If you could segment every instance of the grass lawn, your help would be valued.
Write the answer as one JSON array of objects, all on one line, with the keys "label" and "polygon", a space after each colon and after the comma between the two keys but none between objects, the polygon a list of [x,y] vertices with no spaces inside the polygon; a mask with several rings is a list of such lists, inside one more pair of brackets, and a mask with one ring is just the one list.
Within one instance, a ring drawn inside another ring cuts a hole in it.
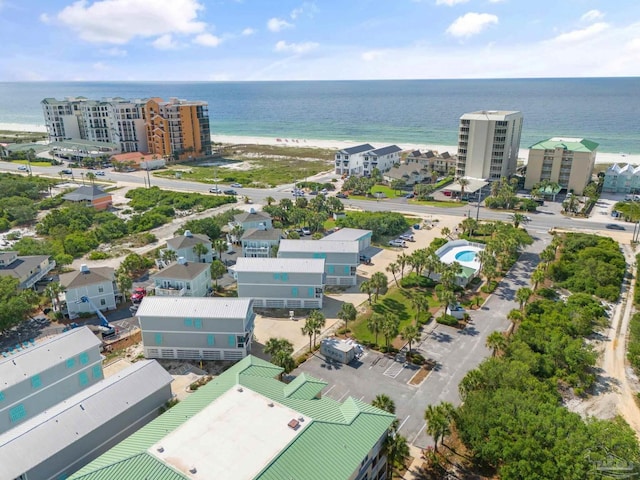
[{"label": "grass lawn", "polygon": [[336,226],[336,221],[332,218],[328,218],[323,224],[323,226],[325,230],[329,230],[335,228]]},{"label": "grass lawn", "polygon": [[[51,166],[53,165],[49,162],[43,161],[32,161],[30,162],[31,166]],[[15,160],[11,163],[22,164],[26,165],[28,164],[27,160]]]},{"label": "grass lawn", "polygon": [[[372,305],[371,310],[366,313],[361,315],[353,322],[349,326],[352,335],[360,342],[369,342],[373,343],[375,340],[375,335],[371,333],[367,327],[367,320],[374,311],[381,314],[392,313],[398,316],[400,320],[399,332],[407,325],[411,324],[415,321],[416,313],[408,297],[415,291],[420,291],[431,293],[431,289],[405,289],[397,287],[392,282],[388,292],[384,296],[380,296],[377,302]],[[430,308],[439,306],[437,300],[430,295],[429,300]],[[421,312],[420,317],[422,320],[426,320],[430,317],[430,312]],[[378,338],[379,345],[384,345],[384,337],[379,333]]]},{"label": "grass lawn", "polygon": [[407,202],[413,204],[420,205],[437,207],[446,208],[455,208],[462,207],[466,206],[468,202],[464,201],[456,202],[458,201],[424,201],[412,199]]},{"label": "grass lawn", "polygon": [[359,195],[350,195],[350,199],[375,201],[379,199],[375,197],[375,193],[383,193],[385,196],[381,199],[392,198],[400,198],[407,194],[406,192],[396,191],[387,186],[383,185],[374,185],[371,190],[371,196]]}]

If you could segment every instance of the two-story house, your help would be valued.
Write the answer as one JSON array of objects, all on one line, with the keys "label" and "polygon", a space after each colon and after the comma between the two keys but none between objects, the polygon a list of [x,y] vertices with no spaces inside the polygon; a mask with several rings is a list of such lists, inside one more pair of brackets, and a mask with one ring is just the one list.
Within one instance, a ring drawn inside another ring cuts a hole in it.
[{"label": "two-story house", "polygon": [[356,285],[357,281],[356,272],[359,261],[359,245],[357,241],[344,241],[304,240],[293,240],[283,239],[280,243],[278,254],[278,259],[324,259],[325,276],[327,285]]},{"label": "two-story house", "polygon": [[252,208],[247,212],[245,212],[235,215],[232,224],[234,226],[236,225],[241,227],[244,233],[251,229],[257,229],[268,230],[273,228],[271,217],[267,212],[257,211]]},{"label": "two-story house", "polygon": [[353,242],[357,242],[360,255],[365,253],[371,247],[372,231],[368,230],[351,228],[342,228],[326,236],[320,240],[324,242],[328,241]]},{"label": "two-story house", "polygon": [[384,181],[391,182],[398,180],[403,181],[405,185],[412,186],[422,182],[426,179],[430,178],[431,174],[427,169],[422,167],[417,164],[400,164],[392,166],[392,168],[383,174]]},{"label": "two-story house", "polygon": [[155,288],[155,294],[158,296],[176,296],[199,297],[207,296],[211,288],[211,281],[210,264],[189,262],[181,256],[176,262],[152,275],[151,277]]},{"label": "two-story house", "polygon": [[265,229],[251,228],[244,232],[241,239],[242,251],[242,256],[247,257],[274,257],[278,246],[282,236],[282,229]]},{"label": "two-story house", "polygon": [[166,359],[237,360],[244,358],[250,352],[255,318],[252,300],[247,298],[229,298],[217,297],[197,298],[146,296],[135,314],[139,318],[145,357]]},{"label": "two-story house", "polygon": [[434,172],[439,176],[445,176],[455,172],[457,160],[457,156],[452,156],[447,152],[440,153],[430,150],[423,152],[416,150],[408,154],[405,160],[406,165],[417,164],[422,168],[427,170],[430,174]]},{"label": "two-story house", "polygon": [[19,287],[23,289],[31,288],[48,273],[55,267],[56,263],[47,255],[25,256],[19,256],[17,251],[5,251],[0,253],[0,276],[12,276],[20,281]]},{"label": "two-story house", "polygon": [[[171,239],[167,240],[167,249],[175,253],[176,258],[183,258],[188,262],[200,262],[213,263],[214,253],[212,247],[212,243],[208,236],[203,234],[195,234],[188,230],[186,230],[183,235],[177,236]],[[203,245],[206,249],[206,253],[199,253],[197,245]]]},{"label": "two-story house", "polygon": [[363,153],[363,172],[364,176],[370,176],[375,168],[382,173],[387,172],[391,167],[400,163],[400,153],[402,149],[396,145],[392,145],[384,147]]},{"label": "two-story house", "polygon": [[237,281],[239,298],[253,298],[256,307],[275,308],[322,308],[325,279],[325,260],[321,258],[250,258],[240,257],[233,268]]},{"label": "two-story house", "polygon": [[367,152],[374,150],[373,146],[369,144],[364,144],[339,150],[335,155],[335,173],[344,176],[348,175],[361,176],[364,174],[364,157]]},{"label": "two-story house", "polygon": [[102,359],[100,352],[101,341],[86,327],[81,327],[63,333],[29,347],[0,360],[0,434],[46,410],[56,404],[94,384],[103,378]]},{"label": "two-story house", "polygon": [[65,288],[64,299],[66,303],[66,308],[70,319],[76,318],[82,313],[87,313],[94,314],[94,310],[90,304],[82,301],[82,297],[86,296],[102,311],[115,309],[117,305],[116,299],[119,295],[115,280],[115,272],[113,268],[109,267],[89,267],[83,263],[80,270],[62,274],[60,276],[60,284]]}]

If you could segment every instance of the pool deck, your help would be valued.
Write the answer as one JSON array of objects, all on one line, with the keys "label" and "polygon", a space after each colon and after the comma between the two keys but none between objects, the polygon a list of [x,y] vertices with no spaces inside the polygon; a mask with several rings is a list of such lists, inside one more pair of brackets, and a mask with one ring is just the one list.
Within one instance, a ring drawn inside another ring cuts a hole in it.
[{"label": "pool deck", "polygon": [[455,256],[461,252],[470,251],[476,253],[483,250],[477,246],[471,245],[464,245],[462,246],[454,246],[448,249],[442,254],[440,255],[440,259],[443,263],[452,264],[455,260],[461,265],[472,269],[476,272],[480,267],[480,262],[474,259],[470,261],[457,260]]}]

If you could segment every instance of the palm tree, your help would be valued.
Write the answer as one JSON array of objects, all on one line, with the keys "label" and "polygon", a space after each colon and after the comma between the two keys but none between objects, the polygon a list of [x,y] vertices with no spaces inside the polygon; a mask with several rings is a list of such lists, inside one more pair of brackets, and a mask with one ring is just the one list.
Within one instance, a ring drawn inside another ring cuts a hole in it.
[{"label": "palm tree", "polygon": [[409,298],[413,307],[416,311],[415,324],[417,325],[419,321],[420,315],[423,311],[426,311],[429,307],[429,300],[427,296],[421,292],[417,291]]},{"label": "palm tree", "polygon": [[462,230],[463,234],[468,233],[470,237],[471,236],[473,235],[473,231],[477,229],[478,225],[478,223],[475,219],[468,217],[463,220],[460,225]]},{"label": "palm tree", "polygon": [[544,282],[546,276],[543,265],[539,265],[539,266],[535,268],[531,275],[531,279],[534,293],[536,291],[540,283]]},{"label": "palm tree", "polygon": [[402,339],[408,343],[409,351],[410,356],[412,352],[412,343],[419,341],[421,337],[421,333],[416,325],[406,325],[403,329],[401,333]]},{"label": "palm tree", "polygon": [[442,288],[440,289],[436,289],[436,293],[439,300],[443,308],[442,318],[444,318],[446,314],[448,306],[456,302],[456,297],[455,293],[451,290],[446,289]]},{"label": "palm tree", "polygon": [[398,286],[398,282],[397,279],[396,274],[398,271],[399,267],[397,263],[393,262],[386,267],[386,271],[392,273],[396,286]]},{"label": "palm tree", "polygon": [[52,301],[53,310],[55,311],[59,310],[60,298],[60,294],[65,291],[64,287],[58,282],[52,282],[46,287],[45,292],[51,299]]},{"label": "palm tree", "polygon": [[217,259],[211,263],[210,267],[210,271],[211,277],[215,282],[215,287],[217,291],[218,285],[218,279],[222,277],[227,270],[226,266],[219,260]]},{"label": "palm tree", "polygon": [[92,185],[96,185],[95,184],[96,175],[92,172],[88,172],[86,175],[87,180],[89,180],[90,181]]},{"label": "palm tree", "polygon": [[391,479],[393,476],[393,471],[396,464],[403,464],[410,453],[406,438],[400,435],[393,429],[388,433],[384,443],[384,447],[387,455],[387,474],[386,478]]},{"label": "palm tree", "polygon": [[304,326],[300,329],[303,335],[308,335],[309,337],[309,351],[311,352],[313,351],[312,342],[313,336],[315,331],[315,327],[313,319],[309,316],[305,321],[305,322]]},{"label": "palm tree", "polygon": [[425,411],[424,416],[426,423],[426,430],[428,434],[434,438],[434,450],[437,452],[438,441],[444,439],[444,437],[450,433],[450,425],[454,415],[455,410],[452,404],[448,402],[443,402],[440,404],[435,406],[430,404]]},{"label": "palm tree", "polygon": [[386,313],[383,317],[383,321],[381,327],[381,331],[384,335],[385,339],[386,350],[389,351],[389,346],[391,339],[396,337],[399,332],[399,328],[400,320],[396,314],[390,313]]},{"label": "palm tree", "polygon": [[460,186],[460,200],[464,197],[465,189],[465,187],[469,185],[469,181],[466,177],[461,177],[457,179],[457,181]]},{"label": "palm tree", "polygon": [[506,344],[506,340],[503,334],[498,331],[494,331],[488,336],[486,340],[486,347],[492,350],[492,356],[496,357],[499,351],[504,351]]},{"label": "palm tree", "polygon": [[526,287],[522,287],[517,290],[515,294],[515,297],[518,301],[520,305],[520,310],[522,311],[529,300],[533,294],[533,292],[530,288]]},{"label": "palm tree", "polygon": [[268,206],[270,206],[277,201],[272,196],[268,196],[265,198],[265,202],[266,202]]},{"label": "palm tree", "polygon": [[511,320],[512,325],[511,329],[511,333],[514,333],[517,327],[522,321],[524,317],[523,312],[520,312],[522,311],[516,309],[512,309],[507,315],[507,319]]},{"label": "palm tree", "polygon": [[218,238],[213,241],[212,247],[218,254],[218,259],[222,259],[222,253],[227,247],[227,241],[221,238]]},{"label": "palm tree", "polygon": [[388,285],[388,280],[385,274],[381,272],[377,272],[372,275],[370,281],[372,286],[375,292],[374,302],[377,302],[380,292],[386,292]]},{"label": "palm tree", "polygon": [[360,287],[360,291],[368,294],[368,300],[370,305],[372,304],[372,300],[371,295],[374,289],[372,284],[370,280],[366,280],[364,281],[363,281]]},{"label": "palm tree", "polygon": [[528,223],[526,215],[519,213],[515,213],[511,215],[511,216],[513,223],[514,228],[519,228],[520,224],[523,224]]},{"label": "palm tree", "polygon": [[410,256],[404,253],[402,253],[397,256],[396,261],[398,265],[401,276],[401,280],[403,277],[405,268],[409,261]]},{"label": "palm tree", "polygon": [[208,247],[204,244],[203,243],[199,243],[195,245],[194,244],[193,250],[194,254],[198,257],[199,262],[202,262],[202,257],[206,255],[209,251]]},{"label": "palm tree", "polygon": [[168,249],[164,249],[166,250],[163,250],[161,256],[163,261],[167,263],[170,263],[176,260],[177,260],[177,252],[173,250]]},{"label": "palm tree", "polygon": [[[308,323],[311,330],[313,337],[313,346],[315,347],[317,335],[321,333],[326,323],[326,318],[323,313],[319,310],[312,310],[304,323],[306,328]],[[307,330],[307,334],[309,334]]]},{"label": "palm tree", "polygon": [[378,394],[371,403],[371,405],[389,413],[394,414],[396,410],[395,403],[390,397],[384,394]]},{"label": "palm tree", "polygon": [[348,331],[348,322],[355,320],[357,315],[357,311],[355,307],[352,303],[343,303],[337,315],[337,317],[345,322],[345,335]]},{"label": "palm tree", "polygon": [[367,327],[371,333],[375,334],[375,344],[378,345],[378,334],[381,332],[384,319],[384,316],[376,312],[374,312],[367,321]]},{"label": "palm tree", "polygon": [[264,353],[274,356],[277,353],[282,351],[289,354],[293,354],[293,346],[290,341],[283,338],[276,338],[274,337],[267,340],[264,347]]},{"label": "palm tree", "polygon": [[443,227],[441,230],[442,235],[446,238],[450,238],[451,230],[447,227]]}]

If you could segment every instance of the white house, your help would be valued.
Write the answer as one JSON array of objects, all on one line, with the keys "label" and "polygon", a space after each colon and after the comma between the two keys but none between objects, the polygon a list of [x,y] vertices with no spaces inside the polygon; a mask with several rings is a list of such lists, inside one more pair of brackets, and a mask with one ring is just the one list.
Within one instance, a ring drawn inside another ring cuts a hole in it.
[{"label": "white house", "polygon": [[253,298],[256,307],[277,308],[322,308],[323,296],[325,281],[325,260],[321,258],[251,258],[239,257],[234,268],[238,289],[238,298]]},{"label": "white house", "polygon": [[374,169],[378,169],[381,173],[387,172],[391,167],[400,163],[400,153],[402,149],[396,145],[392,145],[366,152],[364,153],[363,162],[363,174],[366,176],[370,176]]},{"label": "white house", "polygon": [[243,231],[246,232],[251,229],[256,229],[267,230],[273,228],[271,216],[265,212],[260,211],[256,211],[252,207],[249,212],[245,212],[235,215],[231,226],[237,225],[242,227]]},{"label": "white house", "polygon": [[211,287],[211,281],[210,264],[206,263],[187,262],[183,257],[179,257],[178,261],[152,275],[151,278],[154,282],[155,292],[156,296],[173,296],[202,297],[207,296]]},{"label": "white house", "polygon": [[116,309],[117,303],[117,298],[119,295],[115,281],[114,269],[109,267],[89,267],[83,263],[80,270],[67,273],[61,274],[59,278],[60,284],[65,288],[64,299],[66,303],[67,312],[70,319],[76,318],[82,313],[95,313],[93,307],[88,303],[82,302],[81,298],[85,296],[89,298],[97,308],[103,311]]},{"label": "white house", "polygon": [[[214,253],[212,247],[212,243],[207,235],[199,234],[194,234],[190,231],[186,230],[183,235],[177,236],[171,239],[167,240],[167,250],[170,250],[176,253],[176,258],[182,257],[188,262],[199,262],[212,263],[214,257]],[[203,255],[198,255],[194,249],[199,244],[204,245],[207,249],[207,253]]]},{"label": "white house", "polygon": [[196,298],[146,296],[135,314],[140,322],[145,357],[165,359],[240,360],[250,353],[255,317],[252,300],[247,298],[228,298],[218,297]]},{"label": "white house", "polygon": [[391,182],[395,180],[402,180],[408,187],[422,182],[426,179],[430,178],[431,176],[430,172],[425,168],[416,163],[410,164],[401,164],[395,165],[388,171],[383,174],[384,181]]},{"label": "white house", "polygon": [[339,150],[335,155],[335,173],[339,175],[351,175],[362,176],[364,173],[364,159],[365,153],[374,150],[374,147],[369,144],[364,144]]},{"label": "white house", "polygon": [[261,229],[251,228],[244,232],[241,239],[242,251],[242,256],[247,257],[275,257],[274,252],[281,239],[282,233],[282,229]]},{"label": "white house", "polygon": [[279,243],[278,258],[285,259],[324,259],[326,285],[356,285],[357,281],[356,271],[359,263],[359,246],[357,241],[319,240],[292,240],[284,239]]}]

